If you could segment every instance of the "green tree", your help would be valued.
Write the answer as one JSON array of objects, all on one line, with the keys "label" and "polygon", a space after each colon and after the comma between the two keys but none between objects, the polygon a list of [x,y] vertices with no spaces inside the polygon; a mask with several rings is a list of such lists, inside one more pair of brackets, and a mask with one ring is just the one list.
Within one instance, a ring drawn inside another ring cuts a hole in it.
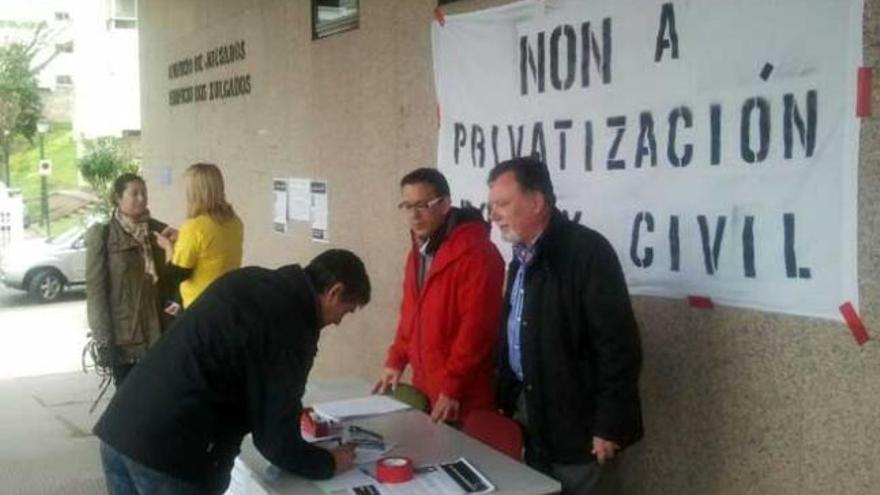
[{"label": "green tree", "polygon": [[55,58],[61,51],[57,48],[43,60],[36,60],[40,51],[56,33],[51,32],[45,23],[40,23],[34,30],[29,43],[13,43],[0,47],[0,122],[1,130],[7,130],[31,140],[36,132],[36,125],[41,116],[42,106],[37,80],[38,73]]},{"label": "green tree", "polygon": [[100,199],[98,206],[99,211],[108,212],[113,208],[111,189],[114,180],[124,173],[138,173],[139,166],[120,145],[116,138],[102,138],[85,143],[86,152],[77,164],[82,176],[91,186]]},{"label": "green tree", "polygon": [[47,28],[46,23],[41,23],[35,29],[29,43],[13,43],[0,47],[0,142],[4,151],[4,159],[8,164],[10,149],[10,144],[16,135],[22,135],[31,142],[37,130],[37,125],[42,113],[42,101],[39,93],[37,74],[61,52],[57,49],[44,60],[38,61],[37,56],[41,48],[46,45],[47,41],[53,34]]},{"label": "green tree", "polygon": [[26,46],[19,44],[11,44],[0,48],[0,125],[4,131],[8,130],[13,134],[19,134],[31,140],[36,131],[36,124],[40,117],[42,109],[42,104],[37,84],[36,73],[31,71],[30,66],[32,56]]}]

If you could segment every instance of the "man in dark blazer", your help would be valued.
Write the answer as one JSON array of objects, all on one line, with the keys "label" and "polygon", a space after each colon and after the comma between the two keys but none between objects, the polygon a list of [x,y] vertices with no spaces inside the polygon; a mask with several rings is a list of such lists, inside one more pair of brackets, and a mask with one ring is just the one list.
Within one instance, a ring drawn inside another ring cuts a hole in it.
[{"label": "man in dark blazer", "polygon": [[293,264],[273,271],[252,266],[230,272],[214,282],[134,368],[95,427],[110,495],[131,494],[219,494],[225,491],[243,437],[251,432],[255,446],[271,463],[307,478],[326,479],[353,466],[353,449],[348,445],[328,451],[303,441],[300,431],[301,400],[314,358],[321,328],[340,322],[345,315],[370,302],[370,283],[363,264],[355,254],[342,250],[329,250],[316,257],[305,269]]},{"label": "man in dark blazer", "polygon": [[519,158],[498,164],[489,174],[491,216],[505,240],[513,243],[514,256],[510,263],[497,375],[499,405],[526,427],[526,462],[560,480],[565,494],[601,494],[617,492],[612,460],[618,452],[643,436],[638,380],[641,364],[640,340],[622,270],[612,246],[600,233],[567,219],[556,207],[553,187],[546,165],[535,158]]}]

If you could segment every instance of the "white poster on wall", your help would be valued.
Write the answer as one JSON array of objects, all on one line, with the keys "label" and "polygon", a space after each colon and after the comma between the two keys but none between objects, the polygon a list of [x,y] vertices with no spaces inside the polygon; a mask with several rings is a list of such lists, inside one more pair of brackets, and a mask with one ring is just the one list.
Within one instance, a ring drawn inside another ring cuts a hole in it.
[{"label": "white poster on wall", "polygon": [[288,189],[288,183],[286,179],[276,178],[272,182],[273,192],[273,231],[283,233],[287,232],[287,211]]},{"label": "white poster on wall", "polygon": [[438,164],[449,180],[455,200],[485,207],[488,171],[500,160],[537,153],[548,163],[562,211],[605,235],[616,248],[632,293],[670,297],[703,296],[724,304],[840,320],[838,307],[847,301],[857,306],[857,168],[859,124],[855,116],[856,72],[862,57],[862,0],[736,0],[668,1],[656,0],[529,0],[487,10],[448,17],[432,28],[435,74],[441,116],[438,143]]},{"label": "white poster on wall", "polygon": [[329,216],[327,183],[323,181],[312,181],[310,188],[311,192],[312,234],[312,240],[320,242],[329,242],[328,231],[328,218]]},{"label": "white poster on wall", "polygon": [[301,221],[306,222],[311,219],[311,196],[310,185],[311,183],[309,179],[295,178],[291,178],[288,182],[288,209],[287,216],[289,221]]}]

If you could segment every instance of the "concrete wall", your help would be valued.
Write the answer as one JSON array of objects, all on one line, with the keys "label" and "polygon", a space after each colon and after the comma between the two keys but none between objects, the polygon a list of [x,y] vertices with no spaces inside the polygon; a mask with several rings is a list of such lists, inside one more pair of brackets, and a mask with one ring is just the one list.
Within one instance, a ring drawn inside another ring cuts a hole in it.
[{"label": "concrete wall", "polygon": [[[356,374],[371,378],[378,372],[394,329],[407,236],[396,208],[399,176],[415,166],[432,163],[436,147],[436,122],[429,31],[435,0],[362,0],[360,29],[317,41],[311,39],[309,2],[258,0],[154,0],[140,4],[140,39],[144,162],[154,215],[175,223],[183,218],[180,173],[195,160],[211,160],[224,167],[231,199],[246,224],[245,262],[269,266],[306,261],[327,246],[311,242],[303,230],[284,236],[271,232],[271,180],[274,176],[325,179],[330,183],[330,246],[353,249],[365,258],[375,286],[374,303],[324,334],[314,375],[328,377]],[[646,362],[642,381],[647,439],[626,453],[624,460],[627,493],[638,494],[874,494],[880,484],[880,472],[873,464],[880,454],[880,361],[875,341],[858,348],[843,324],[722,307],[711,311],[690,309],[684,301],[639,297],[634,300],[643,335]],[[859,210],[861,311],[869,330],[880,330],[880,256],[876,247],[880,226],[880,119],[865,120],[861,140]],[[168,91],[180,86],[238,75],[251,74],[252,94],[235,98],[170,106]],[[246,41],[247,57],[242,61],[169,81],[168,66],[173,62],[239,39]],[[880,67],[880,10],[876,2],[866,2],[865,64]],[[466,0],[448,6],[449,13],[506,2]],[[880,90],[875,80],[875,109],[880,112]],[[174,181],[168,186],[159,179],[170,171]]]},{"label": "concrete wall", "polygon": [[[379,372],[384,348],[392,336],[400,293],[401,264],[407,244],[407,233],[397,211],[399,177],[415,166],[431,162],[434,153],[436,121],[428,30],[432,8],[431,1],[394,2],[396,10],[382,9],[383,2],[364,2],[360,29],[312,42],[308,1],[206,1],[183,2],[161,1],[141,3],[142,104],[144,168],[151,187],[151,207],[155,214],[175,223],[182,219],[183,193],[179,176],[185,167],[196,160],[211,160],[224,167],[230,198],[246,225],[245,263],[275,266],[295,261],[305,262],[328,246],[314,243],[302,232],[285,237],[271,232],[271,179],[276,176],[321,178],[329,182],[331,246],[354,249],[366,260],[375,289],[373,303],[339,327],[325,332],[315,372],[320,375],[358,374],[370,376]],[[170,107],[167,92],[187,82],[206,81],[250,72],[253,92],[247,96]],[[246,40],[246,60],[187,77],[168,80],[169,63],[238,39]],[[170,166],[175,181],[170,187],[160,186],[160,176]]]}]

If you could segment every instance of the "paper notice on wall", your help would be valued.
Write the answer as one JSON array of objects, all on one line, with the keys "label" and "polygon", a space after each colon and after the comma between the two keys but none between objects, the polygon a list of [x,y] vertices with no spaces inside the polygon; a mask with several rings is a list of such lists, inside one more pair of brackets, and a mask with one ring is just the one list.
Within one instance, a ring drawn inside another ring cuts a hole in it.
[{"label": "paper notice on wall", "polygon": [[170,186],[173,181],[173,172],[171,167],[163,167],[160,171],[160,184],[164,186]]},{"label": "paper notice on wall", "polygon": [[311,203],[310,180],[298,178],[290,178],[288,182],[287,213],[287,220],[292,221],[300,221],[307,222],[311,220]]},{"label": "paper notice on wall", "polygon": [[276,232],[285,233],[287,230],[287,218],[288,186],[288,180],[277,178],[273,180],[273,194],[274,198],[273,219],[273,230]]},{"label": "paper notice on wall", "polygon": [[329,242],[328,233],[328,198],[327,183],[323,181],[312,181],[310,186],[311,198],[312,240],[320,242]]}]

